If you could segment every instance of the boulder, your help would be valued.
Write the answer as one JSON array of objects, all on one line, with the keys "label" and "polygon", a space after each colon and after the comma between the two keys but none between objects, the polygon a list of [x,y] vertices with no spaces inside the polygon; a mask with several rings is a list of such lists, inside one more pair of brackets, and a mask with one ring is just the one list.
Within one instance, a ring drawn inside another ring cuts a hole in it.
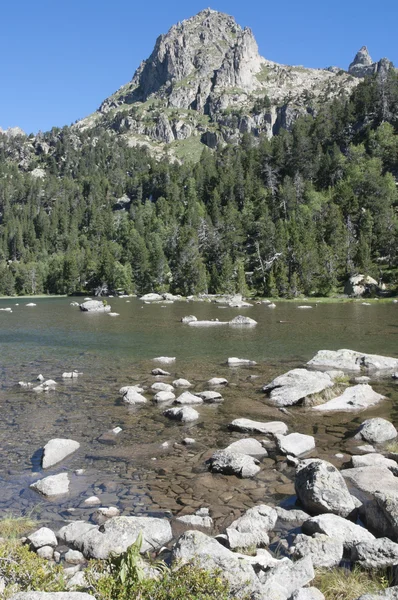
[{"label": "boulder", "polygon": [[368,275],[359,274],[350,277],[346,283],[344,289],[344,294],[351,296],[362,296],[365,292],[373,287],[374,288],[378,286],[377,281]]},{"label": "boulder", "polygon": [[331,463],[318,459],[309,459],[301,461],[296,470],[295,484],[296,494],[304,509],[313,514],[331,513],[344,517],[346,517],[356,509],[354,501],[341,474]]},{"label": "boulder", "polygon": [[169,402],[175,400],[175,394],[171,392],[165,391],[160,391],[153,397],[153,401],[156,403]]},{"label": "boulder", "polygon": [[289,550],[290,553],[295,560],[306,556],[310,556],[314,567],[332,568],[338,566],[343,558],[344,545],[341,539],[330,537],[325,534],[316,534],[312,537],[302,534],[298,534],[295,539],[293,545]]},{"label": "boulder", "polygon": [[137,385],[133,385],[135,386],[125,386],[121,388],[120,387],[119,394],[122,396],[130,392],[132,393],[136,393],[140,394],[144,392],[144,390],[141,386]]},{"label": "boulder", "polygon": [[151,385],[151,390],[155,392],[164,391],[168,392],[172,392],[174,391],[174,387],[170,384],[169,384],[162,382],[156,382]]},{"label": "boulder", "polygon": [[356,435],[356,439],[362,439],[370,443],[381,443],[396,438],[398,433],[394,425],[387,420],[382,418],[371,418],[373,419],[368,419],[362,423]]},{"label": "boulder", "polygon": [[154,361],[159,362],[165,364],[171,364],[175,362],[176,361],[176,357],[171,357],[161,356],[153,359]]},{"label": "boulder", "polygon": [[50,546],[44,546],[40,548],[36,551],[36,552],[39,557],[44,559],[47,560],[53,560],[54,556],[54,548]]},{"label": "boulder", "polygon": [[394,586],[377,592],[363,595],[356,600],[398,600],[398,586]]},{"label": "boulder", "polygon": [[291,434],[284,436],[276,434],[275,437],[278,449],[283,454],[288,455],[292,455],[297,457],[309,452],[315,448],[315,440],[313,436],[306,435],[298,433],[291,433]]},{"label": "boulder", "polygon": [[302,528],[303,532],[308,535],[321,534],[327,535],[332,539],[341,541],[346,549],[351,550],[357,543],[373,541],[375,538],[371,533],[364,528],[346,519],[333,514],[323,514],[309,519],[303,523]]},{"label": "boulder", "polygon": [[248,317],[240,315],[239,315],[230,321],[229,320],[229,325],[235,326],[239,326],[243,325],[248,326],[253,326],[257,325],[257,321]]},{"label": "boulder", "polygon": [[[292,594],[306,585],[314,579],[315,575],[310,555],[295,562],[285,559],[281,560],[277,565],[259,573],[259,578],[262,584],[264,593],[263,598],[272,599],[279,596],[272,596],[272,591],[276,588],[285,594],[285,598],[290,598]],[[278,598],[284,598],[281,594]]]},{"label": "boulder", "polygon": [[266,505],[260,505],[250,509],[243,515],[232,523],[226,530],[229,547],[232,549],[236,548],[263,547],[269,545],[269,539],[268,532],[274,528],[278,518],[275,509]]},{"label": "boulder", "polygon": [[398,369],[398,359],[377,355],[366,354],[347,349],[342,349],[337,351],[323,350],[319,351],[307,364],[316,368],[332,368],[341,369],[345,371],[361,371],[362,369],[369,370],[394,371]]},{"label": "boulder", "polygon": [[57,539],[55,533],[50,529],[46,527],[41,527],[41,528],[29,535],[26,539],[26,543],[34,550],[47,546],[54,548],[57,546]]},{"label": "boulder", "polygon": [[127,404],[134,405],[144,404],[147,403],[147,399],[141,394],[135,391],[130,388],[123,396],[123,402]]},{"label": "boulder", "polygon": [[186,391],[176,398],[175,403],[175,404],[184,405],[188,405],[203,404],[203,399],[200,397],[189,392],[190,391]]},{"label": "boulder", "polygon": [[64,526],[58,531],[57,536],[58,539],[68,545],[78,548],[80,548],[82,544],[82,538],[90,531],[98,528],[91,523],[84,521],[75,521]]},{"label": "boulder", "polygon": [[188,406],[170,408],[164,411],[163,415],[171,419],[179,421],[186,423],[193,422],[199,418],[199,413],[194,409]]},{"label": "boulder", "polygon": [[229,357],[227,363],[228,361],[228,366],[254,366],[258,364],[254,361],[248,359],[244,359],[233,357]]},{"label": "boulder", "polygon": [[200,567],[207,570],[221,570],[231,587],[231,596],[237,596],[246,595],[249,590],[254,591],[260,591],[260,584],[253,568],[248,560],[246,560],[225,547],[216,540],[199,531],[188,531],[179,538],[173,548],[172,553],[172,559],[173,563],[179,565],[189,563],[193,560]]},{"label": "boulder", "polygon": [[213,391],[202,391],[204,392],[199,392],[194,394],[199,397],[206,403],[212,404],[213,403],[218,403],[223,402],[223,400],[222,396],[219,392]]},{"label": "boulder", "polygon": [[263,391],[270,394],[270,401],[277,406],[288,406],[296,404],[304,400],[313,394],[320,393],[326,389],[332,387],[334,383],[328,374],[320,372],[298,368],[290,371],[276,378],[270,383],[263,387]]},{"label": "boulder", "polygon": [[85,562],[85,558],[81,552],[74,550],[70,549],[64,554],[64,559],[67,563],[76,565],[81,564]]},{"label": "boulder", "polygon": [[385,397],[375,392],[369,384],[359,384],[348,388],[339,396],[323,404],[313,407],[313,410],[322,412],[333,411],[351,411],[362,410],[379,403],[380,402],[385,399]]},{"label": "boulder", "polygon": [[170,376],[170,373],[160,368],[156,368],[151,371],[151,373],[152,375],[157,376]]},{"label": "boulder", "polygon": [[277,512],[278,517],[278,521],[285,523],[290,523],[294,524],[296,523],[301,525],[302,523],[310,518],[309,514],[301,510],[297,509],[285,509],[281,507],[275,507],[275,511]]},{"label": "boulder", "polygon": [[289,600],[325,600],[325,597],[321,591],[314,587],[308,587],[304,588],[301,588],[295,591]]},{"label": "boulder", "polygon": [[230,451],[236,452],[247,455],[260,457],[264,457],[268,456],[268,452],[259,441],[253,438],[246,438],[244,439],[238,440],[230,444],[225,450]]},{"label": "boulder", "polygon": [[159,294],[155,293],[150,293],[143,295],[140,299],[141,301],[148,302],[160,302],[164,300],[163,296]]},{"label": "boulder", "polygon": [[44,447],[43,455],[42,460],[42,466],[44,470],[58,463],[68,456],[75,452],[81,445],[76,441],[69,439],[54,438],[49,441]]},{"label": "boulder", "polygon": [[379,466],[375,467],[360,467],[342,470],[341,474],[345,479],[349,481],[351,486],[355,489],[355,495],[362,501],[368,501],[375,493],[380,492],[389,495],[398,493],[398,480],[387,467]]},{"label": "boulder", "polygon": [[363,455],[353,455],[351,458],[351,463],[354,468],[360,467],[375,466],[383,466],[391,470],[396,477],[398,474],[398,465],[396,461],[387,458],[383,455],[379,453],[370,453]]},{"label": "boulder", "polygon": [[363,512],[363,518],[370,529],[379,535],[389,537],[398,543],[398,491],[389,490],[387,484],[385,492],[376,492],[364,503]]},{"label": "boulder", "polygon": [[351,550],[351,560],[366,569],[383,569],[398,564],[398,544],[393,542],[387,538],[381,538],[364,542],[360,542],[354,545]]},{"label": "boulder", "polygon": [[207,465],[212,472],[218,473],[222,473],[226,475],[235,475],[242,478],[247,478],[252,477],[260,471],[259,461],[256,459],[250,456],[228,450],[222,450],[214,453],[211,458],[207,461]]},{"label": "boulder", "polygon": [[185,515],[176,517],[176,521],[180,522],[187,525],[194,527],[211,528],[213,527],[213,521],[211,517],[207,514],[202,516],[201,514],[197,514],[193,515]]},{"label": "boulder", "polygon": [[228,380],[224,378],[216,377],[214,377],[209,380],[208,380],[207,384],[210,386],[219,386],[223,385],[223,386],[228,384]]},{"label": "boulder", "polygon": [[185,388],[192,387],[192,384],[187,380],[183,378],[179,378],[179,379],[173,381],[173,386],[179,388]]},{"label": "boulder", "polygon": [[61,474],[46,477],[31,484],[30,487],[44,496],[48,498],[54,497],[62,495],[67,494],[69,490],[69,477],[67,473],[59,473]]},{"label": "boulder", "polygon": [[102,313],[111,311],[111,306],[103,303],[102,301],[96,300],[88,300],[79,305],[80,306],[80,310],[84,312],[100,312]]},{"label": "boulder", "polygon": [[112,554],[119,554],[126,551],[129,546],[135,542],[139,533],[142,532],[143,540],[140,552],[143,553],[150,551],[151,552],[158,550],[172,539],[172,532],[169,520],[149,517],[119,516],[110,519],[103,524],[98,528],[96,527],[90,530],[80,538],[81,551],[86,558],[106,559]]},{"label": "boulder", "polygon": [[267,422],[259,422],[244,418],[240,419],[236,419],[229,424],[228,428],[232,430],[243,432],[245,433],[248,432],[260,433],[266,435],[274,435],[278,434],[285,435],[289,429],[285,423],[279,421]]},{"label": "boulder", "polygon": [[181,320],[182,323],[186,324],[188,323],[197,321],[197,317],[193,315],[190,315],[183,317]]}]

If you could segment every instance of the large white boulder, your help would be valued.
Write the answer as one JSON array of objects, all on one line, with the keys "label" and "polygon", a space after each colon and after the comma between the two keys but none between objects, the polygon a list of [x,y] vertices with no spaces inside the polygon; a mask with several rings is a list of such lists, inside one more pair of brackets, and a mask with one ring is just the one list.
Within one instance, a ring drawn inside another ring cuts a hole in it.
[{"label": "large white boulder", "polygon": [[62,495],[67,494],[69,490],[69,477],[67,473],[59,473],[61,474],[46,477],[31,484],[30,487],[44,496],[48,498],[54,497]]},{"label": "large white boulder", "polygon": [[42,460],[42,466],[45,470],[58,463],[68,456],[76,451],[80,447],[80,443],[76,441],[70,439],[54,438],[49,441],[44,447],[43,455]]},{"label": "large white boulder", "polygon": [[385,399],[385,397],[375,392],[369,384],[359,384],[348,388],[339,396],[323,404],[313,407],[314,411],[322,412],[345,411],[356,411],[365,409],[379,403]]},{"label": "large white boulder", "polygon": [[387,371],[393,371],[398,369],[398,359],[377,355],[368,354],[346,349],[341,349],[336,351],[326,350],[319,351],[307,364],[313,367],[320,368],[324,368],[341,369],[345,371],[354,371],[358,372],[364,369],[368,370]]},{"label": "large white boulder", "polygon": [[243,432],[247,432],[260,433],[266,435],[274,435],[279,434],[284,435],[288,432],[288,427],[285,423],[280,421],[264,422],[260,422],[244,418],[239,418],[241,419],[236,419],[229,424],[228,428],[232,430]]},{"label": "large white boulder", "polygon": [[325,373],[314,371],[310,371],[306,369],[296,368],[276,378],[270,383],[263,387],[263,391],[270,394],[270,401],[277,406],[287,406],[296,404],[301,401],[314,394],[321,393],[326,389],[332,387],[334,383],[329,375]]},{"label": "large white boulder", "polygon": [[103,303],[102,301],[98,300],[89,300],[79,305],[80,306],[80,310],[84,312],[110,312],[111,310],[111,306]]}]

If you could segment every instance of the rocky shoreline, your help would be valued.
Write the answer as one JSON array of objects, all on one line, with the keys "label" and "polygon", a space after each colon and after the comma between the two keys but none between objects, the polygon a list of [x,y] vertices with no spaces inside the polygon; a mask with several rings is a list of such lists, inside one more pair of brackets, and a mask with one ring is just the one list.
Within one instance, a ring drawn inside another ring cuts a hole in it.
[{"label": "rocky shoreline", "polygon": [[[320,592],[309,587],[314,578],[314,568],[352,564],[370,569],[393,568],[398,562],[398,457],[394,445],[397,435],[396,427],[383,418],[364,419],[350,442],[355,445],[351,457],[336,454],[342,468],[338,469],[330,461],[310,456],[316,451],[317,437],[290,431],[284,420],[263,422],[240,418],[226,424],[229,429],[252,437],[241,437],[225,448],[212,453],[200,453],[210,477],[231,480],[233,487],[238,480],[249,479],[259,491],[259,502],[242,511],[223,529],[215,526],[213,513],[205,506],[186,505],[185,513],[173,519],[147,516],[121,516],[118,507],[101,505],[99,497],[88,497],[85,502],[93,507],[90,522],[71,517],[57,532],[44,526],[26,538],[26,543],[42,557],[65,564],[70,590],[84,587],[84,567],[87,560],[94,558],[104,560],[114,553],[125,552],[137,537],[139,531],[144,532],[142,550],[158,553],[169,561],[188,562],[195,558],[206,570],[220,567],[231,586],[231,592],[238,596],[250,591],[251,597],[276,599],[321,598]],[[315,410],[335,402],[331,409],[341,411],[362,410],[385,398],[373,391],[369,383],[384,377],[397,377],[398,360],[349,350],[319,352],[308,364],[308,368],[293,369],[263,386],[268,402],[278,408],[281,415],[296,404]],[[200,414],[190,405],[201,406],[208,402],[223,403],[222,388],[229,385],[227,378],[214,378],[208,381],[209,390],[193,393],[184,390],[177,398],[174,391],[191,387],[191,382],[182,378],[166,383],[170,373],[157,367],[153,372],[157,380],[149,390],[139,386],[126,386],[120,390],[123,401],[129,404],[147,404],[145,393],[152,392],[154,403],[178,405],[163,412],[179,411],[196,421]],[[260,502],[265,490],[253,479],[262,474],[264,483],[276,457],[293,473],[296,502],[280,506]],[[79,448],[79,443],[69,439],[51,439],[43,450],[42,467],[46,468],[60,463]],[[42,479],[30,485],[47,499],[68,493],[69,474],[62,472]],[[228,358],[229,365],[256,364],[249,359]],[[183,444],[194,454],[196,443],[194,438],[184,438]],[[111,431],[108,436],[117,436],[120,431]],[[170,394],[165,401],[159,394]]]}]

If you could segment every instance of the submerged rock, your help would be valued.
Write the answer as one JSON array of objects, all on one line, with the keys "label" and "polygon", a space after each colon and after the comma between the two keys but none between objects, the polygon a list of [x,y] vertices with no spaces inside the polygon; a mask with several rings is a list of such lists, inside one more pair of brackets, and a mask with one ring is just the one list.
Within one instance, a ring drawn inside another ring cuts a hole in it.
[{"label": "submerged rock", "polygon": [[175,400],[175,394],[172,392],[164,391],[160,391],[153,397],[153,401],[156,403],[169,402]]},{"label": "submerged rock", "polygon": [[76,451],[80,447],[80,443],[70,439],[53,438],[44,446],[44,450],[42,460],[42,466],[44,470],[58,463],[68,456]]},{"label": "submerged rock", "polygon": [[200,397],[205,402],[210,404],[223,402],[223,398],[221,394],[219,392],[213,391],[205,391],[201,392],[195,393],[195,395]]},{"label": "submerged rock", "polygon": [[331,463],[318,459],[308,459],[301,462],[296,469],[295,486],[297,496],[304,508],[309,512],[314,514],[327,513],[333,513],[342,517],[346,517],[352,513],[356,507],[353,499],[341,474]]},{"label": "submerged rock", "polygon": [[154,361],[166,364],[170,364],[175,362],[176,361],[176,357],[171,357],[161,356],[153,359]]},{"label": "submerged rock", "polygon": [[190,315],[183,317],[181,320],[182,323],[187,324],[191,322],[193,322],[197,321],[197,317],[193,315]]},{"label": "submerged rock", "polygon": [[207,465],[212,472],[221,473],[228,475],[235,475],[242,478],[247,478],[252,477],[258,473],[261,469],[258,460],[250,456],[229,450],[221,450],[214,453],[211,458],[207,461]]},{"label": "submerged rock", "polygon": [[179,387],[185,388],[192,387],[192,384],[187,380],[183,378],[179,378],[179,379],[173,381],[173,386],[178,388]]},{"label": "submerged rock", "polygon": [[224,378],[215,377],[208,380],[207,384],[210,386],[223,386],[228,384],[228,380]]},{"label": "submerged rock", "polygon": [[170,373],[160,368],[156,368],[151,371],[151,374],[155,376],[170,376]]},{"label": "submerged rock", "polygon": [[229,366],[254,366],[258,364],[255,361],[247,359],[243,359],[234,357],[230,357],[227,362]]},{"label": "submerged rock", "polygon": [[157,382],[151,385],[151,390],[152,390],[156,392],[162,391],[163,392],[174,392],[174,389],[173,385],[162,382]]}]

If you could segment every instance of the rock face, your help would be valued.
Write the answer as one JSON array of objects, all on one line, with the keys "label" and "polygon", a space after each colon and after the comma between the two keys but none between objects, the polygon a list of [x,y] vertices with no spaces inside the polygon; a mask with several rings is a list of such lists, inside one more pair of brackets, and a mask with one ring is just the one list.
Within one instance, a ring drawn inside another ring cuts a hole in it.
[{"label": "rock face", "polygon": [[359,371],[363,370],[370,371],[390,371],[392,372],[398,368],[398,359],[376,355],[367,354],[347,349],[336,350],[338,351],[323,350],[319,351],[314,358],[310,360],[307,364],[316,368],[325,368],[340,369],[346,371]]},{"label": "rock face", "polygon": [[369,384],[359,384],[348,388],[339,396],[321,405],[313,407],[313,410],[321,412],[344,411],[356,411],[365,409],[379,403],[385,399],[382,395],[375,392]]},{"label": "rock face", "polygon": [[296,404],[315,393],[319,393],[328,388],[333,386],[334,384],[330,376],[326,373],[312,371],[298,368],[290,371],[274,379],[271,383],[264,386],[263,391],[270,394],[270,401],[277,406],[287,406]]},{"label": "rock face", "polygon": [[350,515],[355,509],[355,503],[340,472],[331,464],[325,461],[318,459],[309,459],[300,462],[296,470],[295,487],[298,498],[307,511],[314,514],[331,513],[344,517]]},{"label": "rock face", "polygon": [[377,281],[369,276],[360,275],[356,275],[349,278],[345,285],[344,293],[350,296],[361,296],[367,291],[377,288]]},{"label": "rock face", "polygon": [[[381,72],[386,69],[390,68],[390,62],[386,59],[382,59],[377,62],[373,62],[369,54],[368,50],[366,46],[362,46],[360,50],[357,53],[353,61],[349,66],[348,72],[353,76],[362,78],[376,74]],[[356,277],[363,277],[361,274]]]},{"label": "rock face", "polygon": [[212,472],[221,473],[228,475],[235,475],[242,478],[247,478],[252,477],[260,471],[259,461],[250,456],[229,450],[222,450],[213,454],[213,455],[207,462],[209,468]]},{"label": "rock face", "polygon": [[67,473],[59,473],[61,474],[46,477],[30,485],[30,489],[31,488],[40,493],[44,496],[49,498],[54,497],[61,495],[67,494],[69,490],[69,477]]},{"label": "rock face", "polygon": [[78,305],[80,306],[80,310],[84,312],[110,312],[111,310],[111,306],[107,305],[105,305],[102,301],[94,300],[90,300]]},{"label": "rock face", "polygon": [[44,447],[42,462],[42,466],[44,469],[49,468],[54,465],[61,461],[68,456],[76,451],[80,447],[79,443],[73,440],[69,439],[62,439],[56,438],[49,441]]}]

